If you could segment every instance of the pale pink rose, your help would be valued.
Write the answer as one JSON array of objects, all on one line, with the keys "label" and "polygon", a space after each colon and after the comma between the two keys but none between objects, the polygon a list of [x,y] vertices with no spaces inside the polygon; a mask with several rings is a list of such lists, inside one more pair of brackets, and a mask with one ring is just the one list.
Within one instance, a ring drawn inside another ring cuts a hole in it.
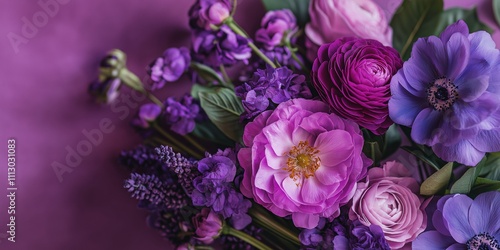
[{"label": "pale pink rose", "polygon": [[391,249],[401,249],[408,243],[414,240],[418,235],[424,231],[427,225],[427,216],[425,210],[430,200],[419,196],[419,185],[415,179],[409,176],[410,172],[400,163],[394,161],[385,163],[384,168],[377,167],[369,170],[365,183],[359,183],[353,198],[353,204],[349,213],[350,220],[358,219],[362,223],[367,226],[374,224],[380,226],[384,232],[385,237]]},{"label": "pale pink rose", "polygon": [[389,25],[389,21],[384,11],[376,4],[371,0],[311,0],[309,8],[309,12],[311,20],[306,26],[305,30],[307,38],[306,43],[308,51],[307,55],[310,60],[316,59],[316,52],[320,45],[334,41],[336,39],[346,36],[377,40],[386,46],[392,46],[392,30]]}]

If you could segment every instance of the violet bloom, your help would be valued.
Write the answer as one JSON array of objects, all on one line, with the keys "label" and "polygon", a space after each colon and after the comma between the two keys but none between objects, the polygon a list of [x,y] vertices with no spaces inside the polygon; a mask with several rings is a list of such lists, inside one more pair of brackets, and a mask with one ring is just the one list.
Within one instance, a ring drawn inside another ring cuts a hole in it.
[{"label": "violet bloom", "polygon": [[88,89],[89,93],[93,96],[99,101],[107,104],[111,103],[117,99],[119,95],[119,88],[121,84],[121,82],[119,78],[110,78],[103,81],[96,81],[90,84]]},{"label": "violet bloom", "polygon": [[251,80],[235,89],[237,96],[241,98],[245,113],[241,116],[246,119],[251,119],[269,108],[274,108],[276,105],[294,98],[311,98],[312,95],[305,81],[305,76],[296,74],[291,70],[286,67],[283,67],[275,69],[269,67],[265,70],[258,69],[254,74]]},{"label": "violet bloom", "polygon": [[467,196],[462,194],[444,196],[437,203],[438,208],[434,213],[432,220],[436,230],[428,231],[421,234],[412,244],[413,249],[493,249],[500,249],[500,209],[500,192],[496,191],[490,191],[479,195],[473,200]]},{"label": "violet bloom", "polygon": [[216,213],[220,214],[225,218],[231,218],[231,223],[235,228],[239,230],[251,223],[251,217],[246,213],[251,206],[251,202],[243,197],[243,195],[235,190],[232,184],[236,174],[236,168],[235,164],[229,157],[216,155],[204,158],[198,162],[198,169],[202,175],[193,180],[194,189],[191,195],[193,205],[211,207]]},{"label": "violet bloom", "polygon": [[165,51],[162,56],[156,59],[150,66],[149,74],[154,83],[153,85],[153,89],[158,89],[163,87],[166,82],[173,82],[178,80],[189,67],[191,59],[188,48],[182,47],[180,48],[170,48]]},{"label": "violet bloom", "polygon": [[357,220],[350,223],[350,230],[349,234],[343,235],[338,235],[334,237],[333,243],[336,249],[351,249],[355,250],[372,249],[389,250],[391,249],[388,244],[384,237],[384,234],[380,226],[376,225],[365,226]]},{"label": "violet bloom", "polygon": [[217,26],[221,24],[226,18],[230,16],[230,12],[232,11],[232,6],[230,0],[197,0],[195,4],[190,8],[189,13],[189,23],[192,29],[200,29],[211,30],[213,25]]},{"label": "violet bloom", "polygon": [[469,30],[465,22],[461,20],[445,28],[440,37],[432,36],[419,39],[414,43],[412,53],[410,58],[392,79],[391,84],[392,97],[389,102],[389,113],[392,120],[399,124],[412,127],[411,136],[415,142],[431,146],[436,155],[446,161],[455,161],[470,166],[474,166],[482,159],[486,152],[500,151],[500,76],[499,50],[495,48],[495,44],[488,32],[482,31],[469,34]]},{"label": "violet bloom", "polygon": [[168,98],[165,103],[166,111],[165,115],[167,123],[171,125],[171,130],[181,135],[185,135],[193,131],[196,125],[195,120],[199,113],[200,109],[199,105],[193,102],[193,98],[189,95],[185,95],[180,102],[176,101],[173,97]]},{"label": "violet bloom", "polygon": [[272,50],[274,47],[282,44],[291,38],[298,30],[295,17],[291,11],[287,9],[281,10],[268,11],[263,18],[261,22],[261,28],[256,32],[256,36],[255,40],[263,45],[266,50]]},{"label": "violet bloom", "polygon": [[151,123],[155,121],[161,113],[161,109],[158,105],[151,103],[147,103],[149,104],[145,104],[140,107],[139,112],[137,116],[132,122],[133,125],[143,128],[149,128]]},{"label": "violet bloom", "polygon": [[213,67],[218,67],[222,64],[228,66],[232,65],[239,61],[243,61],[244,63],[248,63],[248,60],[251,56],[251,50],[248,44],[248,39],[236,34],[228,26],[222,25],[219,30],[210,31],[204,30],[195,32],[193,38],[193,48],[196,60]]}]

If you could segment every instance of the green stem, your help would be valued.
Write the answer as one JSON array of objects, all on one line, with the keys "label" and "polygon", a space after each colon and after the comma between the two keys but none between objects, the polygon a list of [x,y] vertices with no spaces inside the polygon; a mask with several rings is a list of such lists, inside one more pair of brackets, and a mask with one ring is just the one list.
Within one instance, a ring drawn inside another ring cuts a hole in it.
[{"label": "green stem", "polygon": [[155,96],[150,92],[148,91],[146,91],[146,94],[149,99],[161,108],[162,111],[165,107],[163,103]]},{"label": "green stem", "polygon": [[199,159],[203,158],[202,155],[199,154],[194,151],[190,148],[180,142],[171,135],[165,131],[156,123],[154,123],[152,127],[156,130],[168,140],[172,142],[173,143],[183,151],[188,154],[197,159]]},{"label": "green stem", "polygon": [[294,49],[290,47],[291,54],[293,59],[299,64],[302,69],[303,70],[308,72],[309,74],[309,69],[307,68],[306,67],[304,64],[297,56]]},{"label": "green stem", "polygon": [[[202,77],[207,80],[216,80],[219,84],[224,85],[226,85],[224,81],[217,72],[216,72],[211,68],[207,66],[200,63],[195,62],[191,62],[190,67],[194,70]],[[209,77],[213,79],[209,79],[206,77]]]},{"label": "green stem", "polygon": [[205,149],[203,146],[198,143],[198,141],[196,141],[193,137],[188,134],[187,133],[184,137],[185,139],[203,154],[204,154],[206,150]]},{"label": "green stem", "polygon": [[223,76],[224,82],[228,83],[225,85],[229,87],[233,89],[234,89],[234,87],[231,81],[231,80],[228,75],[223,64],[220,65],[220,70]]},{"label": "green stem", "polygon": [[297,245],[301,245],[300,240],[299,240],[297,235],[292,232],[287,228],[280,224],[275,222],[275,221],[270,219],[266,216],[258,211],[252,208],[249,211],[249,213],[252,217],[257,222],[271,231],[275,232],[276,234]]},{"label": "green stem", "polygon": [[[262,59],[273,68],[276,68],[276,65],[252,42],[250,41],[247,43],[254,53]],[[239,27],[233,19],[229,17],[223,22],[237,34],[246,38],[248,38],[248,37],[244,31]]]},{"label": "green stem", "polygon": [[260,241],[242,231],[240,231],[228,226],[225,226],[223,230],[223,234],[225,234],[233,236],[238,238],[248,243],[258,249],[263,250],[271,250],[273,249],[269,247]]}]

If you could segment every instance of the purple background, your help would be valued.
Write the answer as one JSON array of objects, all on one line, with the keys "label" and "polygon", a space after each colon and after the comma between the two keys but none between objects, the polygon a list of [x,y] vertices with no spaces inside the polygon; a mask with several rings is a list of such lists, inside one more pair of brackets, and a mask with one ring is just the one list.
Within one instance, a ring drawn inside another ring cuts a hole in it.
[{"label": "purple background", "polygon": [[[129,174],[117,165],[116,159],[121,149],[130,149],[139,143],[140,139],[128,125],[137,104],[133,101],[130,108],[122,101],[119,106],[130,113],[112,112],[109,107],[96,105],[86,93],[88,83],[96,77],[99,59],[111,48],[120,48],[128,54],[129,68],[141,77],[145,77],[145,67],[167,47],[189,45],[189,31],[187,25],[187,11],[192,1],[156,0],[64,0],[57,12],[24,44],[19,44],[17,53],[7,38],[9,33],[22,34],[23,16],[31,20],[34,14],[42,10],[35,0],[2,0],[0,4],[0,87],[1,126],[0,130],[0,169],[0,249],[151,249],[171,249],[171,245],[145,224],[146,213],[136,208],[136,203],[122,187],[123,181]],[[63,175],[63,181],[59,182],[51,166],[55,161],[66,164],[67,147],[75,148],[85,137],[81,130],[99,129],[99,121],[109,118],[114,129],[111,133],[104,134],[102,143],[92,147],[92,151],[71,172]],[[4,239],[8,221],[6,194],[6,147],[8,138],[16,138],[17,173],[16,214],[16,243],[11,243]],[[253,30],[260,21],[263,10],[258,0],[241,0],[237,18],[247,30]],[[480,18],[495,29],[494,39],[500,44],[500,35],[494,23],[491,11],[491,0],[473,0],[455,1],[446,1],[446,7],[460,5],[468,8],[479,2]],[[159,96],[183,94],[189,87],[189,82],[185,79],[172,85]],[[400,0],[377,0],[388,9],[394,9]]]}]

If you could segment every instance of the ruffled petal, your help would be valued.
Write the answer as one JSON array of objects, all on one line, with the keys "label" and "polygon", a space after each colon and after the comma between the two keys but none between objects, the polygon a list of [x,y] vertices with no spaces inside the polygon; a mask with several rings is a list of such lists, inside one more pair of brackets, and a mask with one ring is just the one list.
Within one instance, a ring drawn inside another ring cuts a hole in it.
[{"label": "ruffled petal", "polygon": [[460,130],[468,129],[477,125],[491,116],[499,107],[500,102],[500,98],[489,93],[485,92],[484,94],[472,102],[468,102],[458,101],[452,105],[453,113],[451,117],[451,125]]},{"label": "ruffled petal", "polygon": [[468,36],[469,34],[469,29],[467,25],[463,20],[460,20],[450,25],[441,33],[440,37],[443,42],[443,43],[447,43],[451,36],[455,33],[459,33],[465,36]]},{"label": "ruffled petal", "polygon": [[495,152],[500,151],[500,129],[495,129],[493,130],[481,130],[474,138],[470,139],[469,140],[472,145],[477,149],[484,152]]},{"label": "ruffled petal", "polygon": [[308,214],[298,213],[293,213],[292,215],[292,219],[295,226],[300,228],[304,228],[311,229],[317,226],[319,222],[319,216],[317,215]]}]

